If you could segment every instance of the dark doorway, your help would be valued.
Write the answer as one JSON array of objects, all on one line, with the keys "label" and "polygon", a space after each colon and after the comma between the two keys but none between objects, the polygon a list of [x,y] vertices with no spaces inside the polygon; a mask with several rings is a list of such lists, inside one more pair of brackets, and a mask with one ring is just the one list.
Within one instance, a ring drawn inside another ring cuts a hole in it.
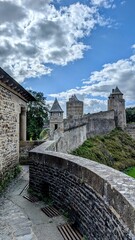
[{"label": "dark doorway", "polygon": [[59,129],[58,128],[58,124],[55,124],[55,130]]}]

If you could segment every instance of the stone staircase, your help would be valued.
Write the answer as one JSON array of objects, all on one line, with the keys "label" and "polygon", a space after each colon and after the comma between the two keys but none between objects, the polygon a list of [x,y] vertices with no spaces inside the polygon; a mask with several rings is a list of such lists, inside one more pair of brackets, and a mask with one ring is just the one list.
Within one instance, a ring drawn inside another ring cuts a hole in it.
[{"label": "stone staircase", "polygon": [[135,123],[133,124],[127,124],[126,131],[134,140],[135,138]]}]

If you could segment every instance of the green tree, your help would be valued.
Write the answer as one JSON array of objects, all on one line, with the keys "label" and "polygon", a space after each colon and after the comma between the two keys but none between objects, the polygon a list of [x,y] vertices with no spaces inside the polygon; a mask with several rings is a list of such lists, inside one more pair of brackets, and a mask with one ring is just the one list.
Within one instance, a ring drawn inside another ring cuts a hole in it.
[{"label": "green tree", "polygon": [[34,102],[30,102],[28,103],[27,120],[27,138],[28,140],[33,139],[31,140],[36,140],[38,139],[40,134],[43,129],[44,124],[48,123],[48,106],[47,106],[45,101],[46,99],[43,94],[42,92],[38,92],[30,90],[29,92],[35,97],[36,101]]},{"label": "green tree", "polygon": [[126,111],[126,115],[127,123],[135,122],[135,107],[131,108],[127,108]]}]

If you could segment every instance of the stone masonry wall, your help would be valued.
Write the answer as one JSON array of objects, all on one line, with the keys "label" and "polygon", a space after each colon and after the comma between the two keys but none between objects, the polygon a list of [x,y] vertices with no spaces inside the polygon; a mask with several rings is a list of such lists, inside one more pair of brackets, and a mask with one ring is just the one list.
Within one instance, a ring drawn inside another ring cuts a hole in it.
[{"label": "stone masonry wall", "polygon": [[109,133],[111,131],[116,127],[114,117],[114,112],[112,109],[111,111],[99,112],[100,113],[87,114],[80,118],[74,118],[64,119],[64,131],[72,130],[73,129],[78,127],[78,131],[80,126],[86,125],[86,132],[87,138],[91,137],[96,135]]},{"label": "stone masonry wall", "polygon": [[87,236],[87,239],[102,240],[100,239],[109,240],[131,240],[135,239],[134,232],[135,234],[135,180],[111,168],[86,159],[66,154],[50,152],[43,153],[42,148],[37,147],[30,152],[30,157],[31,161],[30,168],[30,188],[39,193],[41,193],[45,196],[52,198],[54,205],[58,208],[68,212],[71,220],[76,226],[83,236]]},{"label": "stone masonry wall", "polygon": [[18,163],[19,159],[19,122],[20,104],[26,105],[26,103],[13,94],[8,90],[1,86],[0,87],[0,179],[3,179],[10,170],[14,168],[14,166]]},{"label": "stone masonry wall", "polygon": [[57,140],[59,141],[56,141],[56,151],[59,152],[63,152],[65,153],[70,152],[80,146],[86,139],[86,125],[84,125],[82,126],[76,127],[64,132],[62,136]]},{"label": "stone masonry wall", "polygon": [[115,123],[114,119],[100,119],[96,118],[98,119],[94,118],[96,119],[89,119],[89,120],[86,126],[87,128],[87,138],[89,138],[89,137],[98,135],[102,134],[106,134],[110,132],[114,129],[115,129],[116,125],[115,127]]},{"label": "stone masonry wall", "polygon": [[126,129],[125,129],[130,136],[134,139],[135,139],[135,124],[131,123],[133,124],[127,124],[127,125]]},{"label": "stone masonry wall", "polygon": [[36,147],[37,146],[38,146],[44,142],[45,141],[20,141],[19,148],[19,163],[22,164],[28,164],[29,160],[29,151]]},{"label": "stone masonry wall", "polygon": [[107,119],[114,119],[114,110],[111,110],[107,111],[101,111],[97,113],[95,113],[84,115],[88,117],[88,119],[96,119],[94,118],[98,119],[96,118],[100,119],[98,118]]}]

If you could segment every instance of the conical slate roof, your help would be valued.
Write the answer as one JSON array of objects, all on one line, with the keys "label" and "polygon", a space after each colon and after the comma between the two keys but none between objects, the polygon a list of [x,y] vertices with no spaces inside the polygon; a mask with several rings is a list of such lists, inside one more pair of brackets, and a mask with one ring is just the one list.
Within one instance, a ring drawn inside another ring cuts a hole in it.
[{"label": "conical slate roof", "polygon": [[124,95],[122,93],[117,86],[115,87],[117,88],[113,89],[112,94],[119,94]]},{"label": "conical slate roof", "polygon": [[51,113],[54,112],[63,113],[63,111],[59,104],[58,100],[57,99],[56,97],[55,100],[50,111]]}]

